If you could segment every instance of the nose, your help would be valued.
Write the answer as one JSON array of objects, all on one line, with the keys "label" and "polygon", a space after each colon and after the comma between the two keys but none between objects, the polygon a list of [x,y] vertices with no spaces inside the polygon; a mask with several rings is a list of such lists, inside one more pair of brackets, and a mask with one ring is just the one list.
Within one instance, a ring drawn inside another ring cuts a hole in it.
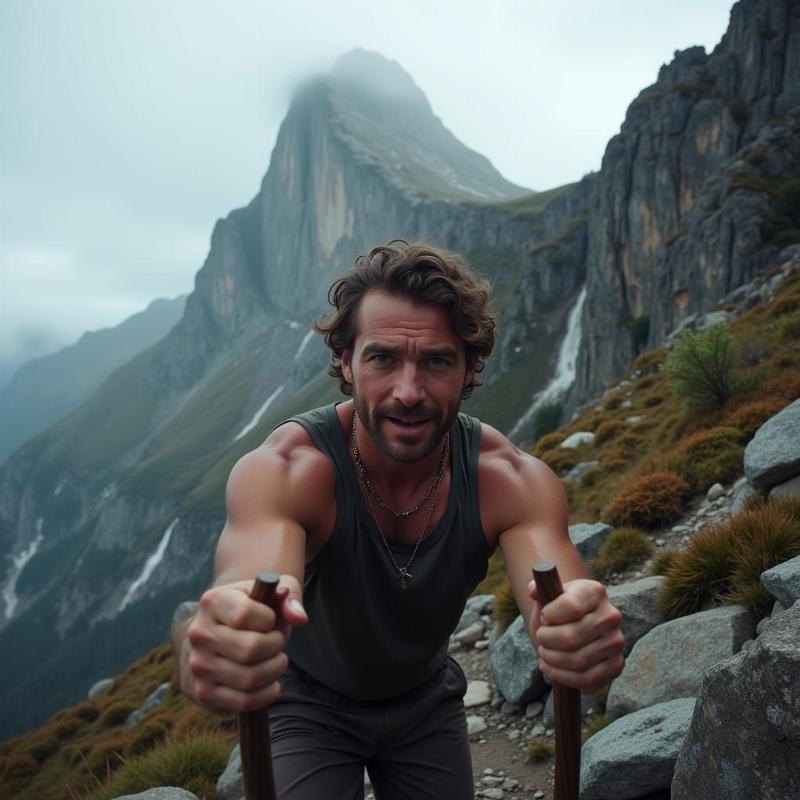
[{"label": "nose", "polygon": [[425,389],[421,377],[420,372],[415,364],[405,364],[395,383],[393,395],[394,399],[406,407],[412,407],[423,402],[425,395]]}]

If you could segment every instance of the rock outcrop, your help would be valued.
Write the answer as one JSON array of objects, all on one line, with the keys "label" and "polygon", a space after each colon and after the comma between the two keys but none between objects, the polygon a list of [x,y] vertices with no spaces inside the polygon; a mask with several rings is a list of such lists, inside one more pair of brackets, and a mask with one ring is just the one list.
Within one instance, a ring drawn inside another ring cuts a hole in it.
[{"label": "rock outcrop", "polygon": [[712,667],[705,675],[688,732],[677,760],[671,786],[672,800],[728,800],[735,797],[783,800],[800,796],[800,646],[800,602],[790,609],[775,616],[751,646]]}]

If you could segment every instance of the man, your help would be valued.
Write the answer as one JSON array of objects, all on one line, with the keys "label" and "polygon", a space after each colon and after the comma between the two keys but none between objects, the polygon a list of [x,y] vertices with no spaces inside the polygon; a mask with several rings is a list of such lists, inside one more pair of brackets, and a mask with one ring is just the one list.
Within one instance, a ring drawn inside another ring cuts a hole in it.
[{"label": "man", "polygon": [[[473,797],[473,784],[463,702],[466,680],[456,662],[447,656],[448,639],[470,594],[485,574],[489,555],[500,546],[511,585],[539,656],[539,667],[555,681],[591,694],[619,674],[623,664],[619,611],[610,604],[602,584],[588,579],[567,533],[567,512],[562,485],[545,464],[517,449],[495,429],[459,412],[461,398],[469,396],[494,342],[494,320],[488,306],[487,287],[454,254],[424,245],[397,241],[371,251],[331,287],[332,317],[316,325],[332,351],[331,372],[352,400],[302,414],[276,428],[260,447],[243,457],[232,470],[227,489],[228,518],[217,548],[215,585],[203,595],[197,615],[174,631],[184,693],[221,716],[270,705],[273,761],[279,796],[285,800],[363,797],[363,768],[367,766],[378,800]],[[529,568],[544,559],[556,562],[566,591],[543,610]],[[248,599],[254,575],[265,568],[281,574],[276,613]]]}]

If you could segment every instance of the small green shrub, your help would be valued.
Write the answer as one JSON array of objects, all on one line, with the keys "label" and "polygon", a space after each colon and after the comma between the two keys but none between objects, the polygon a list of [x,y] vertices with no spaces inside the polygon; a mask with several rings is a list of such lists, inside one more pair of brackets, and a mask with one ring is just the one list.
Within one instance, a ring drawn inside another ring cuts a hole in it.
[{"label": "small green shrub", "polygon": [[739,443],[743,437],[743,432],[733,427],[720,426],[693,434],[685,438],[679,446],[667,460],[673,470],[685,478],[693,492],[705,491],[716,482],[724,483],[738,476],[742,472],[743,448]]},{"label": "small green shrub", "polygon": [[128,756],[138,755],[146,751],[151,749],[165,738],[169,732],[164,726],[150,723],[147,723],[141,726],[138,726],[132,740],[125,749],[125,755]]},{"label": "small green shrub", "polygon": [[598,557],[592,560],[589,565],[591,573],[599,580],[606,580],[613,572],[623,572],[636,566],[649,557],[653,549],[653,543],[646,534],[636,528],[620,528],[611,532],[603,543]]},{"label": "small green shrub", "polygon": [[678,336],[662,370],[672,378],[674,392],[679,396],[685,398],[690,408],[701,409],[720,407],[739,389],[741,381],[738,372],[734,340],[724,323],[712,326],[698,335],[686,330]]},{"label": "small green shrub", "polygon": [[4,761],[5,761],[1,777],[4,783],[24,780],[33,776],[38,771],[39,766],[35,759],[30,755],[26,753],[10,754]]},{"label": "small green shrub", "polygon": [[542,454],[554,448],[558,447],[565,437],[562,433],[548,433],[540,438],[536,443],[532,451],[535,456],[541,458]]},{"label": "small green shrub", "polygon": [[136,706],[130,703],[121,701],[118,701],[111,704],[106,708],[101,717],[99,722],[100,728],[108,728],[123,723],[132,712],[136,710]]},{"label": "small green shrub", "polygon": [[616,495],[605,510],[605,517],[612,525],[650,529],[673,522],[680,516],[685,498],[690,490],[687,482],[679,475],[672,472],[655,472],[635,478]]},{"label": "small green shrub", "polygon": [[800,311],[796,311],[780,318],[776,322],[777,329],[782,337],[793,339],[800,337]]},{"label": "small green shrub", "polygon": [[604,470],[600,468],[593,468],[586,471],[581,477],[579,481],[580,488],[590,488],[596,485],[599,479],[600,480],[604,473]]},{"label": "small green shrub", "polygon": [[660,405],[664,402],[664,397],[658,394],[654,394],[646,397],[643,401],[643,405],[647,408],[651,408]]},{"label": "small green shrub", "polygon": [[580,459],[576,449],[557,447],[549,450],[540,456],[541,460],[545,462],[554,472],[559,473],[567,471],[577,465]]},{"label": "small green shrub", "polygon": [[599,425],[595,433],[595,437],[593,441],[594,446],[599,446],[610,440],[627,429],[624,423],[614,420],[607,420]]},{"label": "small green shrub", "polygon": [[738,514],[726,523],[735,542],[734,549],[734,564],[731,576],[733,589],[727,602],[739,603],[750,606],[758,617],[768,616],[775,599],[761,583],[760,577],[763,572],[783,562],[800,555],[800,522],[781,509],[780,505],[769,502],[759,508]]},{"label": "small green shrub", "polygon": [[648,576],[654,576],[665,575],[668,571],[676,562],[679,553],[678,549],[668,548],[657,553],[652,560],[648,572]]},{"label": "small green shrub", "polygon": [[678,554],[656,596],[656,603],[659,610],[670,619],[698,612],[707,601],[717,605],[732,589],[731,575],[734,563],[734,538],[729,528],[723,525],[715,527],[692,538],[683,552]]},{"label": "small green shrub", "polygon": [[545,739],[537,738],[528,743],[526,750],[527,755],[530,761],[537,763],[542,763],[551,760],[554,756],[554,746],[549,740]]},{"label": "small green shrub", "polygon": [[520,613],[519,609],[509,583],[505,582],[496,593],[493,608],[493,616],[501,632],[504,632],[514,621]]}]

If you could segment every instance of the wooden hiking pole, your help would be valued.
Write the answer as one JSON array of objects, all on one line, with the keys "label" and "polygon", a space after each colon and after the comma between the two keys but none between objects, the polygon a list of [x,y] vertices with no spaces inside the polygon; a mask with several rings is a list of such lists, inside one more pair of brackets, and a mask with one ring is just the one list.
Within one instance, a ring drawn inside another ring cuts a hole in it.
[{"label": "wooden hiking pole", "polygon": [[[579,790],[581,735],[581,703],[579,690],[563,686],[553,682],[555,729],[555,783],[553,800],[578,800]],[[541,562],[533,567],[532,571],[543,607],[562,594],[563,589],[556,565],[552,562]]]},{"label": "wooden hiking pole", "polygon": [[[276,800],[271,752],[269,725],[267,708],[239,714],[239,732],[243,782],[246,800]],[[261,572],[257,576],[250,594],[250,598],[271,607],[279,580],[279,575],[271,572]]]}]

